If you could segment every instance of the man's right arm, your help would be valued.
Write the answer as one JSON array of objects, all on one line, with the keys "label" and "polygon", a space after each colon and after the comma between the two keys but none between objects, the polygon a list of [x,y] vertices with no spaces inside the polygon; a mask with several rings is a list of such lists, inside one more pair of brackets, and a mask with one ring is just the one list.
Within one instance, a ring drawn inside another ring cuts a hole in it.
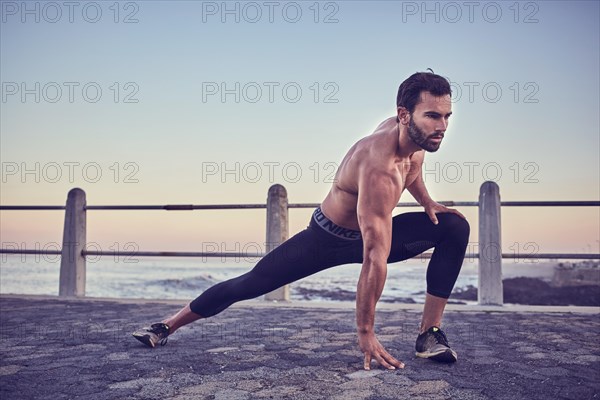
[{"label": "man's right arm", "polygon": [[386,280],[387,268],[387,260],[390,251],[392,227],[392,212],[399,197],[400,188],[393,175],[372,170],[362,172],[359,176],[359,192],[357,208],[357,214],[364,246],[363,264],[357,288],[357,296],[356,313],[359,345],[365,356],[364,363],[364,368],[369,370],[372,357],[386,368],[403,367],[403,364],[390,355],[376,339],[374,331],[374,321],[376,304],[380,297]]}]

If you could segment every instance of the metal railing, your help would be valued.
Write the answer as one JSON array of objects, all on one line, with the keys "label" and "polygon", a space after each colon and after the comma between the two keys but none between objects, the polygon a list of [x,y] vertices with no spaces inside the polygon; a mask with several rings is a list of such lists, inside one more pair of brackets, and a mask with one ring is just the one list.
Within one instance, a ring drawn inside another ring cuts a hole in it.
[{"label": "metal railing", "polygon": [[[59,283],[59,296],[85,296],[86,256],[197,257],[263,257],[289,237],[288,210],[292,208],[316,208],[320,203],[288,203],[287,190],[281,185],[277,184],[269,187],[266,204],[228,204],[199,205],[187,204],[155,205],[87,205],[85,192],[77,187],[69,191],[66,206],[0,206],[0,210],[65,210],[62,250],[0,249],[0,254],[44,254],[61,255],[61,263]],[[158,210],[175,211],[198,210],[230,210],[233,209],[267,209],[266,253],[218,252],[136,251],[99,251],[86,249],[86,219],[88,210]],[[509,258],[529,259],[534,258],[561,259],[600,259],[600,254],[561,253],[514,254],[501,252],[501,207],[600,207],[600,201],[500,201],[499,187],[495,182],[487,181],[480,186],[479,202],[465,202],[445,201],[439,202],[449,207],[479,207],[479,252],[466,254],[464,258],[479,258],[479,278],[478,303],[488,305],[503,305],[502,270],[502,259]],[[289,284],[265,295],[267,300],[289,300]],[[397,207],[421,207],[417,202],[398,203]],[[426,252],[414,258],[429,259],[432,253]]]}]

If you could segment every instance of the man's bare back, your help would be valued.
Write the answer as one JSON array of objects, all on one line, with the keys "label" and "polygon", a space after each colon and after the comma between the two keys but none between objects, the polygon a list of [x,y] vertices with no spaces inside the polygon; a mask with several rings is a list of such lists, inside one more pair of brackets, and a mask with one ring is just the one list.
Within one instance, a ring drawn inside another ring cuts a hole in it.
[{"label": "man's bare back", "polygon": [[399,131],[395,116],[387,119],[380,124],[372,134],[360,140],[352,146],[343,159],[336,173],[334,182],[328,194],[321,205],[322,212],[337,225],[354,230],[360,230],[357,214],[357,207],[359,195],[359,188],[358,177],[362,175],[373,176],[389,176],[391,184],[389,188],[389,194],[397,204],[401,194],[407,186],[410,186],[418,175],[423,161],[424,150],[417,151],[407,158],[401,156],[398,151],[399,143]]}]

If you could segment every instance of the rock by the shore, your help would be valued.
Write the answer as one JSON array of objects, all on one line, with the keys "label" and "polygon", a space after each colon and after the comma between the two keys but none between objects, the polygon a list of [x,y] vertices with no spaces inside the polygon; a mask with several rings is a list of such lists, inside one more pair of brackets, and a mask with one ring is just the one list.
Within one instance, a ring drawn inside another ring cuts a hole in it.
[{"label": "rock by the shore", "polygon": [[[518,278],[503,279],[503,291],[504,303],[534,305],[547,305],[600,306],[600,286],[596,285],[555,287],[540,279],[532,278],[518,277]],[[450,298],[457,299],[477,301],[477,288],[473,286],[469,286],[465,289],[454,290]]]},{"label": "rock by the shore", "polygon": [[312,289],[301,287],[295,287],[293,290],[298,294],[305,300],[314,300],[315,298],[319,298],[328,300],[345,301],[354,301],[356,298],[356,294],[355,292],[342,289],[329,290],[323,289]]},{"label": "rock by the shore", "polygon": [[[295,287],[293,290],[305,300],[309,300],[322,299],[330,301],[356,301],[356,292],[337,288],[337,289],[328,290],[324,289],[312,289],[301,287]],[[379,300],[382,302],[395,303],[416,303],[416,301],[409,297],[399,297],[389,298],[383,297]]]},{"label": "rock by the shore", "polygon": [[[542,279],[523,277],[516,278],[508,278],[503,280],[503,289],[504,303],[511,304],[572,306],[600,306],[600,285],[588,285],[557,287],[551,285]],[[329,290],[325,289],[315,289],[300,287],[293,287],[295,294],[305,300],[350,301],[356,301],[356,292],[337,288]],[[465,304],[464,301],[477,301],[478,289],[471,285],[464,288],[455,289],[449,300],[449,304]],[[380,302],[393,303],[417,303],[412,297],[381,297]],[[425,295],[421,291],[416,295]]]}]

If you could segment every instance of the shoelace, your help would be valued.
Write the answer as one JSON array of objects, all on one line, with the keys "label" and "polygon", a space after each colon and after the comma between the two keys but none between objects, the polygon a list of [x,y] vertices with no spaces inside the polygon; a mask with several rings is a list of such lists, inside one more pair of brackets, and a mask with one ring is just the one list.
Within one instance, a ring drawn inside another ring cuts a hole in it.
[{"label": "shoelace", "polygon": [[163,346],[167,344],[170,327],[164,323],[160,323],[152,326],[154,333],[160,336],[165,335],[163,338],[161,338],[159,342],[161,346]]},{"label": "shoelace", "polygon": [[438,328],[437,330],[432,330],[430,331],[434,336],[435,337],[437,342],[444,345],[445,346],[449,347],[448,341],[445,334],[442,330]]},{"label": "shoelace", "polygon": [[170,335],[170,328],[168,325],[164,324],[162,324],[162,330],[165,337],[161,339],[159,343],[163,346],[167,344],[169,333]]}]

